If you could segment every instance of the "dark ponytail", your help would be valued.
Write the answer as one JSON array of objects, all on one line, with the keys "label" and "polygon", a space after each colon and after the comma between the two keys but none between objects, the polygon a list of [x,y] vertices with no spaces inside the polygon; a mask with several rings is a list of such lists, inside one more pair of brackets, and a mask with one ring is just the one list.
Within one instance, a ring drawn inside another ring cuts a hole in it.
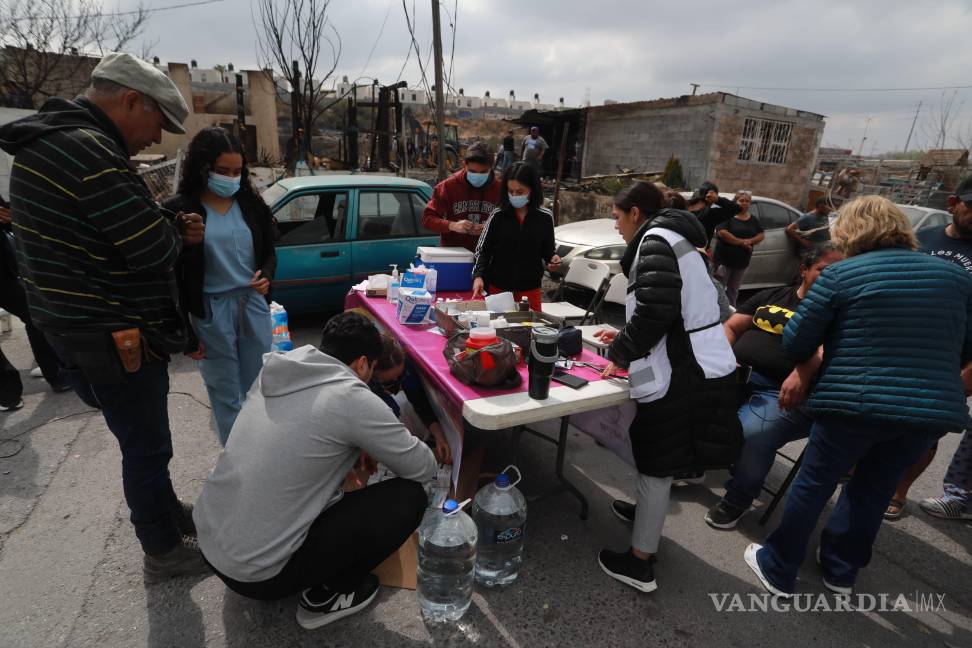
[{"label": "dark ponytail", "polygon": [[655,184],[642,181],[637,181],[621,191],[614,197],[614,205],[623,211],[628,212],[633,208],[637,206],[643,217],[647,219],[667,205],[664,194]]}]

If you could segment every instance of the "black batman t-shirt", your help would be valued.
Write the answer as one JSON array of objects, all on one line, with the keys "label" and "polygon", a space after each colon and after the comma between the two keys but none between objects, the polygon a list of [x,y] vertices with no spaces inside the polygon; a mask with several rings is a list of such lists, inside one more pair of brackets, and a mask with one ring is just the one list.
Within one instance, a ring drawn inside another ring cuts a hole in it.
[{"label": "black batman t-shirt", "polygon": [[733,349],[739,364],[752,366],[754,371],[778,382],[782,383],[793,370],[795,363],[785,352],[782,345],[782,333],[787,323],[799,306],[800,300],[797,296],[797,286],[784,286],[765,290],[758,293],[738,307],[736,314],[751,316],[753,321],[752,327],[738,338]]}]

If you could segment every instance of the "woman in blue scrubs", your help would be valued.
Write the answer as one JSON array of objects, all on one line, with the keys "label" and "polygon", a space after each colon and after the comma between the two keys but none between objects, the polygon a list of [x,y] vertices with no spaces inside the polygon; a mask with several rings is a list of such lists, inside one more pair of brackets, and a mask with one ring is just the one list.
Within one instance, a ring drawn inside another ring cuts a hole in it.
[{"label": "woman in blue scrubs", "polygon": [[263,355],[271,350],[272,330],[269,310],[270,286],[276,267],[272,218],[268,207],[251,186],[240,141],[226,129],[213,127],[200,131],[191,141],[183,167],[178,194],[164,203],[173,212],[193,212],[202,214],[206,223],[204,245],[185,247],[179,261],[180,301],[189,318],[190,337],[187,354],[200,361],[200,368],[212,406],[219,440],[224,446],[250,387],[262,368]]}]

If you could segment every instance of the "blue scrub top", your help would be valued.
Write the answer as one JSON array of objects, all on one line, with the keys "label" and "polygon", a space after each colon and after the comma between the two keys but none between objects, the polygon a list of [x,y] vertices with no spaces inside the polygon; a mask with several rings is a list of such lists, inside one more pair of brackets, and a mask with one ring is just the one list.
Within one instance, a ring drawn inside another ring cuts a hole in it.
[{"label": "blue scrub top", "polygon": [[207,216],[204,238],[205,268],[203,291],[208,294],[221,293],[248,287],[256,269],[256,265],[252,234],[244,219],[238,202],[234,200],[228,211],[224,215],[204,204]]}]

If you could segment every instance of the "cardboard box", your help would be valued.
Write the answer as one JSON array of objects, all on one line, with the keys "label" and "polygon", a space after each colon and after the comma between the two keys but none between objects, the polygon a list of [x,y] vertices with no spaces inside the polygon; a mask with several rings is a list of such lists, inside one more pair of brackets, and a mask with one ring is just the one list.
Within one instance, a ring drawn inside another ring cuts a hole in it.
[{"label": "cardboard box", "polygon": [[415,590],[417,585],[418,547],[418,531],[412,533],[401,547],[378,566],[374,571],[383,586],[394,587]]}]

